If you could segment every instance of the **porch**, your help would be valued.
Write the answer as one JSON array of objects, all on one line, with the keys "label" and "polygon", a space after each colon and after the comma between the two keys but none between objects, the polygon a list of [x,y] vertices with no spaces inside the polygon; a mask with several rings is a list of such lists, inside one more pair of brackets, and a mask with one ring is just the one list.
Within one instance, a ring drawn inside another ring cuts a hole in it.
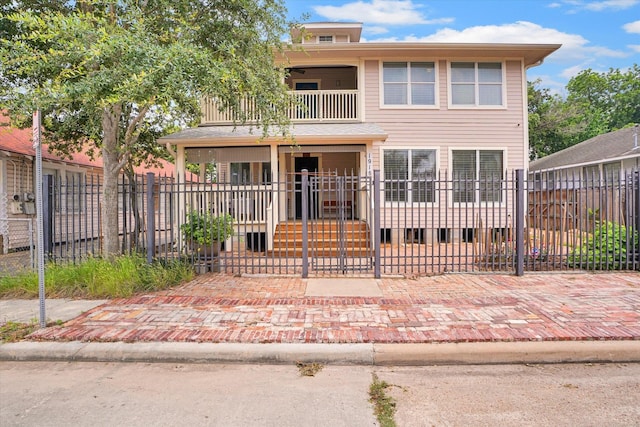
[{"label": "porch", "polygon": [[[284,82],[289,88],[289,107],[286,112],[290,120],[295,123],[348,122],[361,122],[363,115],[361,109],[363,104],[358,86],[360,69],[356,66],[349,64],[337,64],[325,66],[301,65],[290,68]],[[247,97],[241,99],[235,108],[221,109],[215,98],[204,97],[201,101],[201,107],[203,114],[201,124],[205,126],[232,124],[242,117],[249,123],[258,123],[258,115],[255,100]]]}]

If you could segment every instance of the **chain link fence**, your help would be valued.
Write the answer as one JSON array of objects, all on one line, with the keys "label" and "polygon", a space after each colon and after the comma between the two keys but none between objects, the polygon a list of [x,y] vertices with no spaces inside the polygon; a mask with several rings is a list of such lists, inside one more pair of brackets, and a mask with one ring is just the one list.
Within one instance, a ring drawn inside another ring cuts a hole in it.
[{"label": "chain link fence", "polygon": [[36,261],[35,242],[35,218],[0,218],[0,276],[9,276],[14,275],[19,272],[33,270]]}]

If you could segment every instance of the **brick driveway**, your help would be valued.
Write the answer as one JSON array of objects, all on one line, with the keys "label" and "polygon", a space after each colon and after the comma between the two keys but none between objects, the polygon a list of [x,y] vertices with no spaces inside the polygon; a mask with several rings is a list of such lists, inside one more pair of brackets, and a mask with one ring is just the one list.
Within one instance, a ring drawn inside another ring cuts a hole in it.
[{"label": "brick driveway", "polygon": [[508,275],[470,275],[456,274],[409,279],[385,278],[377,281],[383,297],[305,297],[306,280],[298,277],[238,277],[214,274],[200,276],[192,282],[165,292],[110,301],[60,326],[39,330],[30,337],[38,340],[219,342],[254,343],[404,343],[569,340],[640,340],[640,275],[636,273],[568,274],[532,274],[519,277]]}]

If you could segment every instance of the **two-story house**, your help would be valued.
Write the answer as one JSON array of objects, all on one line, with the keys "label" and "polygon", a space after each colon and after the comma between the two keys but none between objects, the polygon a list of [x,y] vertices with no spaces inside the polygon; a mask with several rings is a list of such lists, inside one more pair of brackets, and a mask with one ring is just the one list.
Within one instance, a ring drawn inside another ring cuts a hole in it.
[{"label": "two-story house", "polygon": [[[292,121],[291,132],[298,146],[278,138],[267,138],[257,143],[260,135],[248,125],[233,127],[230,113],[219,113],[214,102],[203,100],[203,117],[200,126],[163,137],[160,142],[177,146],[177,173],[183,173],[185,162],[216,163],[220,182],[256,186],[290,183],[291,193],[281,192],[272,200],[257,204],[267,210],[277,223],[301,217],[301,194],[294,189],[300,173],[305,168],[314,176],[370,176],[374,170],[379,170],[383,185],[378,206],[357,192],[364,183],[348,179],[338,182],[328,181],[316,185],[310,198],[315,200],[310,215],[330,215],[338,207],[347,207],[346,217],[367,221],[370,211],[386,207],[382,225],[382,241],[402,242],[409,237],[400,230],[433,228],[438,236],[459,238],[466,225],[457,223],[459,206],[505,203],[502,192],[476,186],[454,185],[448,191],[438,191],[436,180],[458,180],[501,179],[507,171],[528,168],[527,92],[526,73],[528,68],[538,65],[560,45],[542,44],[361,42],[361,23],[310,23],[305,25],[307,36],[300,41],[302,49],[291,49],[281,59],[289,68],[286,83],[304,107],[293,107],[289,112]],[[449,211],[447,227],[429,221],[432,207]],[[412,225],[405,222],[406,211],[411,211]],[[346,186],[346,196],[339,196],[339,185]],[[274,230],[267,227],[267,241]],[[293,41],[301,34],[293,31]],[[268,220],[268,214],[255,216]]]}]

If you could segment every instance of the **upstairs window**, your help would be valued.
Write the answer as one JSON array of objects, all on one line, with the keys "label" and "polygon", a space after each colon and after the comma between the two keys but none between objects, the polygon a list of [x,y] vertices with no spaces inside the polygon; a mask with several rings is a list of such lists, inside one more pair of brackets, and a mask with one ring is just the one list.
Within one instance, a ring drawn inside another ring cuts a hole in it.
[{"label": "upstairs window", "polygon": [[435,105],[435,66],[434,62],[384,62],[383,67],[384,105],[390,106],[399,105],[407,105],[430,106]]},{"label": "upstairs window", "polygon": [[463,106],[499,106],[503,105],[503,87],[502,64],[500,63],[451,62],[451,101],[452,105]]},{"label": "upstairs window", "polygon": [[333,36],[331,35],[319,35],[318,38],[319,43],[332,43],[333,41]]}]

